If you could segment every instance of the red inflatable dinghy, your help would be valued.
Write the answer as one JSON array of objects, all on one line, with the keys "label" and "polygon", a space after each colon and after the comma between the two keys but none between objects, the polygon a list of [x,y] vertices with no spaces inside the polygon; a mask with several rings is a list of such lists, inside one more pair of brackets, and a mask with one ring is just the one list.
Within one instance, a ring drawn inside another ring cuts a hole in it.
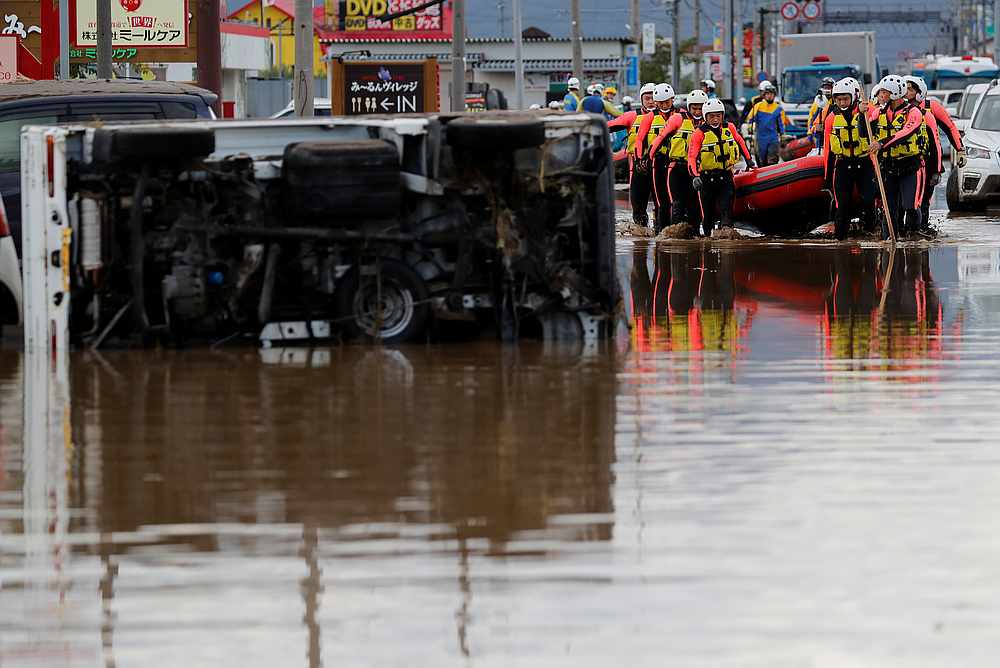
[{"label": "red inflatable dinghy", "polygon": [[811,200],[831,200],[829,195],[824,189],[823,166],[824,158],[820,156],[808,156],[735,175],[736,196],[734,204],[734,214],[737,219],[753,217],[759,214],[795,205],[806,204]]}]

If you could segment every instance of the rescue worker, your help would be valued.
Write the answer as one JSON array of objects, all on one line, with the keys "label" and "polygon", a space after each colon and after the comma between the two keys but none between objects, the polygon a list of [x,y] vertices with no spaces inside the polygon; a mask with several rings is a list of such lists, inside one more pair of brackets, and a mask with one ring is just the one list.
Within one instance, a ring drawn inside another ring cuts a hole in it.
[{"label": "rescue worker", "polygon": [[[889,103],[885,108],[870,110],[868,118],[877,117],[878,128],[876,140],[870,146],[870,152],[880,155],[887,201],[886,205],[897,231],[902,235],[920,230],[920,208],[923,196],[923,157],[928,140],[926,123],[922,110],[905,97],[905,90],[899,77],[885,79],[882,86],[889,94]],[[887,236],[887,228],[882,235]]]},{"label": "rescue worker", "polygon": [[617,88],[613,85],[608,85],[604,90],[604,99],[613,105],[615,102],[615,98],[617,94]]},{"label": "rescue worker", "polygon": [[873,167],[869,155],[870,139],[863,114],[867,111],[867,106],[859,96],[859,89],[852,80],[842,79],[834,84],[831,92],[834,105],[824,124],[823,139],[825,148],[824,175],[827,186],[833,194],[836,209],[835,220],[835,235],[837,239],[845,239],[848,234],[849,223],[853,216],[855,187],[860,195],[861,205],[860,217],[863,229],[870,230],[874,224],[875,180]]},{"label": "rescue worker", "polygon": [[624,114],[633,110],[634,100],[631,96],[624,96],[622,99],[622,110]]},{"label": "rescue worker", "polygon": [[758,164],[763,165],[769,165],[778,163],[778,153],[780,146],[780,139],[788,123],[782,107],[776,100],[776,88],[767,81],[767,86],[764,90],[764,99],[756,104],[747,117],[747,121],[754,126],[754,134]]},{"label": "rescue worker", "polygon": [[807,122],[807,127],[816,147],[822,149],[823,135],[826,119],[832,108],[832,92],[835,81],[832,77],[823,77],[820,88],[809,110]]},{"label": "rescue worker", "polygon": [[701,88],[704,93],[711,99],[715,99],[717,97],[716,92],[716,86],[715,82],[711,79],[706,79],[701,81]]},{"label": "rescue worker", "polygon": [[[951,145],[957,161],[964,152],[964,147],[961,134],[950,115],[942,104],[936,99],[927,97],[928,86],[923,78],[914,76],[907,76],[902,79],[909,85],[911,84],[917,88],[916,99],[917,104],[925,111],[925,117],[928,127],[928,136],[930,140],[931,148],[936,149],[937,171],[928,170],[928,175],[921,212],[921,223],[925,230],[929,227],[929,208],[934,189],[939,183],[944,172],[943,161],[943,152],[939,137],[938,130],[943,130]],[[935,158],[933,151],[930,157]]]},{"label": "rescue worker", "polygon": [[745,105],[741,113],[740,122],[741,126],[747,122],[747,118],[750,112],[756,104],[764,99],[764,92],[767,87],[771,85],[771,82],[765,79],[758,84],[758,94],[752,97],[749,103]]},{"label": "rescue worker", "polygon": [[579,110],[582,101],[580,95],[580,80],[576,77],[570,77],[567,82],[567,92],[563,99],[563,110],[569,112]]},{"label": "rescue worker", "polygon": [[669,224],[671,208],[667,178],[668,160],[668,151],[666,147],[659,150],[652,150],[652,146],[667,123],[679,113],[673,108],[675,93],[670,84],[656,84],[653,94],[653,100],[657,107],[655,112],[645,115],[637,134],[645,138],[645,145],[650,147],[648,155],[652,165],[652,180],[655,205],[655,229],[658,233]]},{"label": "rescue worker", "polygon": [[686,98],[687,111],[672,115],[650,148],[650,157],[660,152],[666,142],[667,160],[667,177],[668,195],[671,203],[670,224],[676,224],[687,221],[697,231],[701,223],[700,213],[691,184],[692,177],[688,169],[687,163],[690,139],[694,132],[703,122],[703,106],[709,99],[701,89],[692,91]]},{"label": "rescue worker", "polygon": [[587,90],[587,96],[583,98],[580,105],[580,109],[588,113],[599,114],[603,115],[605,102],[602,95],[602,91],[595,85],[590,85]]},{"label": "rescue worker", "polygon": [[754,162],[742,137],[732,123],[724,123],[725,107],[719,99],[709,99],[703,106],[704,121],[691,136],[688,153],[688,168],[692,178],[692,188],[698,192],[705,234],[710,236],[717,222],[723,227],[732,227],[732,208],[735,189],[732,169],[739,162],[741,155],[750,171],[754,168]]},{"label": "rescue worker", "polygon": [[639,130],[646,115],[655,113],[653,100],[654,84],[645,84],[640,90],[641,108],[621,115],[608,123],[609,129],[619,128],[628,128],[626,151],[630,167],[629,193],[634,225],[645,227],[649,224],[647,209],[652,189],[652,165],[647,156],[646,137],[640,134]]},{"label": "rescue worker", "polygon": [[923,195],[920,207],[920,231],[929,229],[929,208],[934,189],[939,182],[943,171],[943,155],[938,128],[938,121],[925,102],[925,95],[926,85],[922,85],[922,79],[912,76],[902,77],[906,87],[905,99],[920,109],[923,114],[927,132],[927,141],[924,146],[923,163]]}]

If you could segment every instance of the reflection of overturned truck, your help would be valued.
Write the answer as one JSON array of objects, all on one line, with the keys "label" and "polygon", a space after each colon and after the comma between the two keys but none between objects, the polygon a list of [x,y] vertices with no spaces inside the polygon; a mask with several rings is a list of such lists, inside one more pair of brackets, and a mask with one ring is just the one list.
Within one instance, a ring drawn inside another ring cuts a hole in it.
[{"label": "reflection of overturned truck", "polygon": [[328,338],[340,334],[393,341],[424,340],[454,320],[493,328],[506,340],[522,335],[597,336],[610,330],[619,294],[615,273],[611,159],[603,124],[583,115],[478,114],[267,122],[207,122],[27,129],[24,136],[26,318],[49,318],[39,301],[43,293],[55,324],[63,317],[74,339],[97,346],[107,338],[148,343],[258,335],[263,341]]}]

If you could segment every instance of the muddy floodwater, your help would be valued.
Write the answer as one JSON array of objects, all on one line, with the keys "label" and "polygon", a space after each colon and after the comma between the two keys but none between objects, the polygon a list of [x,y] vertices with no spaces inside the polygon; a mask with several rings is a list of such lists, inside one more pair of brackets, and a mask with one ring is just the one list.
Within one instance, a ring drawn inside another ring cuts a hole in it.
[{"label": "muddy floodwater", "polygon": [[0,351],[0,666],[228,667],[233,666],[695,666],[718,667],[991,666],[1000,661],[1000,223],[994,216],[947,218],[937,213],[944,240],[898,247],[828,243],[653,246],[623,238],[617,256],[631,329],[613,342],[571,345],[466,343],[395,348],[347,347],[73,353],[69,371],[70,411],[60,443],[24,443],[22,422],[28,359],[10,345]]}]

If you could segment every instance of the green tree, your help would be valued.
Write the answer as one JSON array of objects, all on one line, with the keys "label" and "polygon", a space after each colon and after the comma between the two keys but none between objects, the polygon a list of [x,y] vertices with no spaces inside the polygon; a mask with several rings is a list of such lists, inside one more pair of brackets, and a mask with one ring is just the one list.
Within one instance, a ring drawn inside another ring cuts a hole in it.
[{"label": "green tree", "polygon": [[[657,40],[656,51],[652,56],[648,56],[640,62],[640,81],[644,83],[670,82],[672,69],[670,44],[668,40],[661,38]],[[680,49],[682,66],[686,63],[697,63],[699,59],[696,53],[696,46],[692,37],[679,43]],[[691,91],[695,86],[695,82],[692,77],[682,77],[679,87],[677,82],[671,82],[678,93]]]}]

